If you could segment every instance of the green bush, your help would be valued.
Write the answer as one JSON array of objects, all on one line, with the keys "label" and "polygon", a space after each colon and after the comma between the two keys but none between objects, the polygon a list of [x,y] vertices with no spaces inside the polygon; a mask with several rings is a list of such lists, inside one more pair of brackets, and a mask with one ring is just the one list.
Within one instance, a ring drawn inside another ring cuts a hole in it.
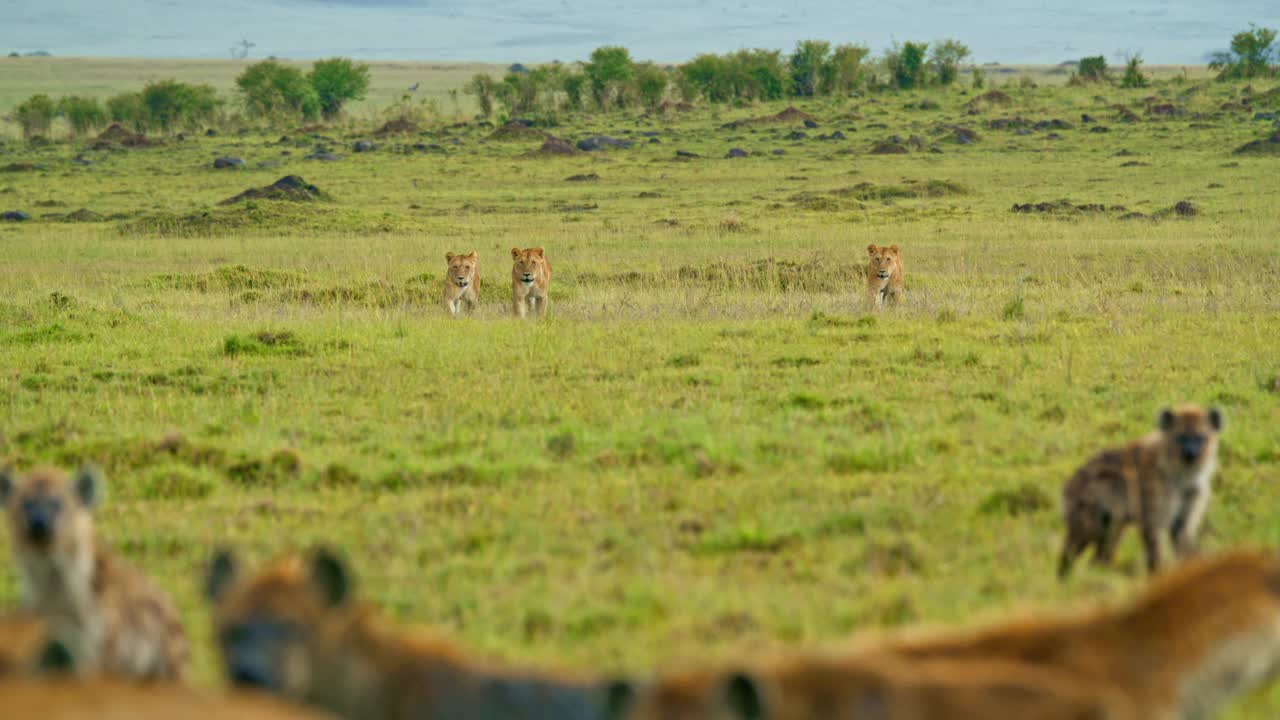
[{"label": "green bush", "polygon": [[497,96],[499,83],[486,73],[478,73],[472,77],[464,87],[464,93],[475,97],[479,108],[481,117],[487,119],[491,117],[493,113],[495,100]]},{"label": "green bush", "polygon": [[111,120],[127,126],[136,132],[142,133],[150,129],[149,117],[141,92],[131,92],[117,95],[109,99],[106,104],[108,114]]},{"label": "green bush", "polygon": [[1275,76],[1277,72],[1276,63],[1280,61],[1280,50],[1276,45],[1277,30],[1266,28],[1260,28],[1251,24],[1250,29],[1233,35],[1229,51],[1215,53],[1210,63],[1210,68],[1219,70],[1218,80],[1244,79]]},{"label": "green bush", "polygon": [[735,91],[728,69],[729,63],[725,57],[712,54],[700,54],[691,61],[679,67],[677,73],[677,84],[686,99],[692,100],[699,96],[709,102],[716,103],[726,102],[734,97]]},{"label": "green bush", "polygon": [[827,41],[811,40],[799,41],[789,59],[791,86],[794,94],[803,97],[810,97],[824,92],[823,83],[824,69],[830,64],[830,45]]},{"label": "green bush", "polygon": [[285,65],[275,60],[265,60],[249,66],[235,81],[242,95],[248,114],[257,117],[275,117],[288,116],[310,121],[320,115],[320,101],[315,89],[300,70]]},{"label": "green bush", "polygon": [[603,46],[594,50],[584,68],[584,72],[588,80],[594,100],[602,108],[606,108],[613,104],[625,104],[625,94],[623,90],[634,74],[634,67],[628,49],[617,46]]},{"label": "green bush", "polygon": [[92,131],[104,125],[109,117],[97,99],[78,96],[66,96],[59,100],[57,108],[59,114],[66,118],[73,134],[79,136]]},{"label": "green bush", "polygon": [[308,80],[315,92],[323,116],[327,119],[333,119],[339,114],[344,104],[350,101],[359,101],[366,97],[370,81],[370,70],[368,65],[354,63],[351,59],[339,57],[316,61],[308,76]]},{"label": "green bush", "polygon": [[776,100],[787,96],[789,88],[789,78],[780,50],[744,49],[733,53],[730,57],[731,75],[738,89],[737,98],[742,100],[759,101]]},{"label": "green bush", "polygon": [[1079,59],[1077,74],[1078,78],[1085,81],[1099,81],[1107,79],[1109,74],[1107,64],[1104,56],[1093,56]]},{"label": "green bush", "polygon": [[824,94],[836,94],[845,95],[864,85],[867,70],[864,66],[864,62],[870,51],[865,45],[844,44],[836,47],[822,68],[822,86]]},{"label": "green bush", "polygon": [[634,91],[640,102],[644,107],[652,109],[659,105],[665,98],[670,78],[664,69],[652,63],[647,62],[634,65],[633,79]]},{"label": "green bush", "polygon": [[892,82],[894,86],[900,89],[910,89],[923,87],[927,79],[925,73],[928,44],[907,41],[901,45],[894,44],[886,53],[884,61]]},{"label": "green bush", "polygon": [[1141,70],[1141,66],[1143,62],[1141,55],[1133,55],[1127,60],[1125,72],[1121,81],[1121,86],[1127,88],[1143,88],[1148,87],[1149,82],[1146,76]]},{"label": "green bush", "polygon": [[192,129],[214,121],[221,104],[214,88],[208,85],[193,85],[172,80],[147,83],[141,94],[141,100],[146,109],[149,126],[168,132],[178,128]]},{"label": "green bush", "polygon": [[937,83],[944,86],[954,83],[958,76],[960,64],[971,55],[970,48],[958,41],[950,39],[939,42],[933,46],[929,64],[934,73]]},{"label": "green bush", "polygon": [[13,119],[20,125],[25,138],[48,134],[57,109],[55,103],[48,95],[38,94],[32,96],[17,106],[13,112]]},{"label": "green bush", "polygon": [[581,71],[565,72],[561,78],[561,88],[565,94],[566,105],[571,109],[576,110],[582,109],[588,82],[586,75]]}]

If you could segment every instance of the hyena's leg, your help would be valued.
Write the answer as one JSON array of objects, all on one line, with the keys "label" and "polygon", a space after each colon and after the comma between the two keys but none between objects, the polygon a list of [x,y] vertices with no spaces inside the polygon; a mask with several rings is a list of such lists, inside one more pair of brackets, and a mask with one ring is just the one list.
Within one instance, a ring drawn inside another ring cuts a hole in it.
[{"label": "hyena's leg", "polygon": [[1099,519],[1101,531],[1098,538],[1093,559],[1093,564],[1101,566],[1108,566],[1112,564],[1117,547],[1126,525],[1116,521],[1109,513],[1104,513]]},{"label": "hyena's leg", "polygon": [[1155,525],[1148,517],[1144,517],[1141,523],[1141,529],[1142,539],[1146,556],[1147,569],[1150,574],[1154,574],[1159,568],[1161,564],[1161,551],[1158,530]]},{"label": "hyena's leg", "polygon": [[1209,502],[1210,491],[1205,487],[1203,491],[1191,490],[1184,497],[1183,504],[1172,524],[1170,530],[1170,535],[1175,552],[1180,559],[1192,556],[1198,553],[1197,538],[1199,529]]},{"label": "hyena's leg", "polygon": [[1068,576],[1074,562],[1087,546],[1087,540],[1078,536],[1069,528],[1060,556],[1057,571],[1058,580],[1065,580]]}]

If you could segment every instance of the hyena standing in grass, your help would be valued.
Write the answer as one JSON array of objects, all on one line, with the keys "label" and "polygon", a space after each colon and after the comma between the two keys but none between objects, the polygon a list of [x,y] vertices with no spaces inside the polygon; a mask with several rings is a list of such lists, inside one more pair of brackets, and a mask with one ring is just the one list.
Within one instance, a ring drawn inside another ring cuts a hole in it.
[{"label": "hyena standing in grass", "polygon": [[92,514],[103,493],[103,479],[94,468],[81,468],[73,477],[56,468],[38,468],[22,476],[9,469],[0,470],[0,503],[7,511],[13,551],[22,586],[24,606],[47,622],[51,638],[63,644],[83,674],[101,673],[147,679],[184,679],[189,663],[189,647],[172,600],[129,564],[117,556],[96,536]]},{"label": "hyena standing in grass", "polygon": [[1076,557],[1093,545],[1095,563],[1109,565],[1123,530],[1132,523],[1139,525],[1149,572],[1155,572],[1161,564],[1160,535],[1168,532],[1179,559],[1196,552],[1196,536],[1210,500],[1212,477],[1217,468],[1218,440],[1225,421],[1219,408],[1206,409],[1195,405],[1184,405],[1160,411],[1156,431],[1119,449],[1105,450],[1093,457],[1070,478],[1065,487],[1063,496],[1066,536],[1058,565],[1059,578],[1066,578]]}]

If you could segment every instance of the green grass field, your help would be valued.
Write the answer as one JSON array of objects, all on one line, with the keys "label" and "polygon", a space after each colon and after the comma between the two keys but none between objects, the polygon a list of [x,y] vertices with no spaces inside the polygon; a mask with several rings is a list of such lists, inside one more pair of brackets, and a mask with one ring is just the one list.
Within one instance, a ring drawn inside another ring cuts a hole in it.
[{"label": "green grass field", "polygon": [[[91,150],[83,140],[36,147],[11,139],[0,146],[0,164],[39,163],[45,170],[0,173],[0,210],[27,210],[33,221],[0,224],[0,452],[23,463],[97,461],[110,477],[101,532],[176,595],[197,645],[202,682],[217,680],[198,580],[212,545],[233,544],[256,560],[323,541],[344,549],[361,577],[361,591],[403,620],[430,625],[480,652],[512,661],[642,671],[796,646],[837,643],[859,632],[915,623],[975,623],[1026,608],[1072,607],[1127,596],[1141,581],[1137,536],[1125,538],[1120,571],[1081,570],[1064,586],[1052,576],[1061,532],[1057,493],[1071,470],[1097,448],[1148,431],[1161,405],[1186,400],[1222,405],[1228,416],[1220,477],[1204,545],[1280,544],[1280,251],[1275,158],[1232,153],[1274,130],[1225,104],[1270,88],[1169,81],[1153,89],[1008,87],[1012,105],[966,114],[973,92],[890,95],[802,104],[821,126],[792,141],[797,124],[721,128],[730,121],[774,114],[784,107],[706,108],[667,117],[616,114],[577,118],[550,132],[572,140],[598,133],[635,140],[635,148],[565,157],[531,156],[541,139],[497,140],[476,123],[378,139],[376,153],[349,153],[358,131],[197,137],[139,150]],[[510,247],[544,246],[555,270],[549,319],[522,323],[509,318]],[[899,244],[907,272],[907,303],[875,315],[862,306],[862,265],[868,242]],[[468,320],[448,320],[439,300],[446,251],[479,251],[483,307]],[[299,174],[332,197],[319,203],[217,203],[288,174]],[[0,98],[75,88],[1,74]],[[1280,690],[1246,700],[1231,717],[1266,718],[1280,713]],[[1013,117],[1069,123],[1020,135],[989,123]],[[1012,204],[1065,201],[1104,208],[1013,213]],[[177,65],[128,65],[137,79],[178,74]],[[899,134],[908,154],[871,155],[872,144]],[[1148,114],[1148,95],[1187,113],[1171,119]],[[318,143],[344,156],[338,163],[302,159]],[[213,170],[215,156],[243,156],[247,170]],[[84,208],[104,219],[71,223],[57,217]],[[12,574],[1,573],[0,601],[17,595]],[[954,125],[976,131],[976,143],[956,143]],[[1193,217],[1170,211],[1183,200],[1199,210]],[[1117,103],[1139,115],[1121,123]],[[724,159],[732,146],[752,156]]]}]

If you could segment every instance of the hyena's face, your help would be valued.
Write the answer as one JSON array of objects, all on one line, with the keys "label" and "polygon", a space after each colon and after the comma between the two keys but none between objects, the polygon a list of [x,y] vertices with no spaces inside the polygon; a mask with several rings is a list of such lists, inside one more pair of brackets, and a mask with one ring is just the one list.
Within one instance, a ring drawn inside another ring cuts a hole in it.
[{"label": "hyena's face", "polygon": [[316,681],[315,661],[325,650],[318,648],[327,616],[347,601],[347,575],[341,561],[327,551],[317,550],[307,561],[297,558],[285,560],[251,578],[239,580],[235,559],[229,552],[219,552],[211,564],[206,582],[206,593],[213,604],[216,640],[220,648],[227,678],[235,685],[268,691],[295,699],[304,699],[313,694]]},{"label": "hyena's face", "polygon": [[0,470],[0,501],[7,514],[15,550],[28,557],[54,556],[69,557],[87,545],[92,532],[91,512],[96,506],[101,495],[102,479],[95,469],[86,467],[79,470],[72,477],[57,468],[36,468],[24,476],[9,470]]},{"label": "hyena's face", "polygon": [[1207,409],[1194,405],[1183,405],[1173,408],[1167,408],[1161,411],[1158,424],[1160,430],[1168,440],[1169,452],[1186,465],[1195,466],[1214,459],[1217,453],[1217,440],[1224,424],[1223,414],[1217,407]]},{"label": "hyena's face", "polygon": [[447,276],[450,282],[460,288],[466,288],[472,284],[478,260],[477,253],[473,251],[468,255],[456,255],[452,253],[447,253],[446,258],[448,266]]}]

